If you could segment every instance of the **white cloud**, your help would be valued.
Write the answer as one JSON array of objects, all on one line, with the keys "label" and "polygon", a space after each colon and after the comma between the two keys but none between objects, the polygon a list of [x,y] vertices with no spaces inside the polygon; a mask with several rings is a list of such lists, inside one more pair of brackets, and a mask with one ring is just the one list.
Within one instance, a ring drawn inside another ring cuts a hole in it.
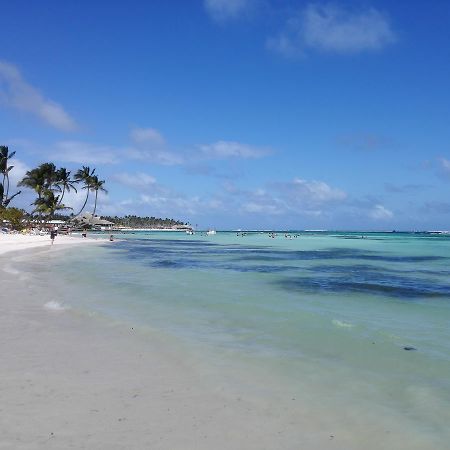
[{"label": "white cloud", "polygon": [[389,19],[386,15],[373,8],[358,12],[353,12],[332,4],[309,4],[302,13],[289,19],[285,30],[276,37],[270,38],[267,42],[267,47],[288,57],[294,57],[303,54],[307,49],[341,53],[355,53],[379,50],[396,41],[396,37],[391,27]]},{"label": "white cloud", "polygon": [[148,148],[142,147],[139,148],[135,147],[131,147],[127,149],[127,156],[132,159],[140,160],[145,162],[157,164],[170,166],[183,164],[184,159],[181,155],[174,152],[169,151],[165,150],[159,150],[147,147]]},{"label": "white cloud", "polygon": [[444,158],[440,158],[439,161],[441,170],[446,174],[450,175],[450,160],[448,160]]},{"label": "white cloud", "polygon": [[260,188],[252,191],[241,191],[234,189],[230,193],[235,200],[240,204],[239,209],[245,213],[260,213],[270,215],[281,215],[285,214],[317,217],[325,214],[324,209],[328,215],[334,207],[338,207],[344,204],[347,198],[347,194],[341,190],[330,186],[326,183],[322,181],[308,181],[298,178],[288,182],[279,182],[271,183],[264,189]]},{"label": "white cloud", "polygon": [[200,149],[203,155],[208,158],[215,159],[237,158],[252,159],[263,157],[270,153],[269,150],[255,147],[245,144],[233,141],[219,141],[214,143],[206,145],[201,145]]},{"label": "white cloud", "polygon": [[379,204],[374,206],[372,210],[369,211],[369,217],[376,220],[387,220],[393,218],[393,212],[389,210],[382,205]]},{"label": "white cloud", "polygon": [[[8,197],[11,197],[19,191],[22,192],[12,200],[9,206],[12,206],[20,208],[26,208],[34,201],[34,196],[32,192],[22,187],[18,187],[17,185],[23,178],[26,172],[30,169],[27,164],[17,158],[13,158],[8,161],[8,166],[13,166],[13,169],[9,173],[9,188]],[[6,182],[5,183],[5,195],[7,187]]]},{"label": "white cloud", "polygon": [[253,202],[250,202],[242,204],[241,211],[247,213],[256,214],[279,215],[283,213],[283,209],[274,204],[259,203]]},{"label": "white cloud", "polygon": [[4,61],[0,61],[0,104],[4,104],[8,107],[33,114],[48,125],[63,131],[75,131],[78,127],[77,123],[64,109],[61,105],[51,100],[46,98],[34,87],[25,81],[17,67]]},{"label": "white cloud", "polygon": [[216,21],[224,21],[239,18],[242,14],[246,13],[253,7],[257,0],[204,0],[204,6],[209,15]]},{"label": "white cloud", "polygon": [[340,52],[358,52],[366,50],[377,50],[395,41],[395,36],[386,17],[376,9],[372,8],[360,13],[353,14],[333,5],[317,6],[311,5],[306,9],[305,27],[304,31],[305,41],[308,46],[324,50]]},{"label": "white cloud", "polygon": [[178,153],[169,150],[166,145],[165,139],[159,131],[153,128],[133,128],[130,133],[130,137],[134,145],[127,149],[127,154],[130,158],[163,165],[178,165],[184,162],[183,156]]},{"label": "white cloud", "polygon": [[25,175],[26,172],[30,170],[26,163],[22,162],[22,161],[15,158],[12,158],[8,163],[9,163],[9,165],[13,166],[13,169],[9,172],[10,190],[11,192],[11,188],[16,187],[18,182],[22,180]]},{"label": "white cloud", "polygon": [[94,144],[80,141],[59,141],[50,149],[49,156],[58,161],[82,164],[113,164],[118,162],[121,151],[120,150],[110,146]]},{"label": "white cloud", "polygon": [[[78,214],[83,205],[86,198],[86,190],[82,190],[80,185],[77,189],[76,193],[73,189],[69,192],[65,192],[62,203],[69,208],[73,209],[63,210],[62,213],[67,214]],[[93,197],[94,196],[90,195],[90,200],[86,205],[86,212],[93,212]],[[99,200],[100,204],[101,193],[99,191]]]},{"label": "white cloud", "polygon": [[113,180],[117,181],[119,183],[132,188],[137,189],[145,189],[156,184],[156,179],[152,176],[148,174],[144,173],[137,173],[133,174],[125,173],[121,173],[113,176]]},{"label": "white cloud", "polygon": [[367,152],[379,150],[385,147],[391,143],[391,140],[379,135],[371,133],[353,133],[351,134],[342,135],[337,138],[337,143],[343,146],[353,150],[360,151],[367,151]]},{"label": "white cloud", "polygon": [[131,136],[132,141],[138,144],[147,143],[151,143],[152,145],[156,145],[161,146],[165,144],[165,140],[158,130],[151,128],[133,128],[130,133],[130,138]]},{"label": "white cloud", "polygon": [[330,187],[328,184],[322,181],[308,181],[301,179],[297,178],[292,181],[292,186],[296,194],[309,199],[314,202],[319,203],[344,200],[347,196],[345,192],[339,189]]}]

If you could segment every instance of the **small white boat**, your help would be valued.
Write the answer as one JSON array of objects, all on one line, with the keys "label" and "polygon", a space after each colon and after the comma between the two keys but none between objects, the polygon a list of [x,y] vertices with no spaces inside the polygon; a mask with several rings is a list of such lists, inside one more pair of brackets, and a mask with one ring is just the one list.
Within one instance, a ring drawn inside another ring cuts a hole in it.
[{"label": "small white boat", "polygon": [[216,230],[211,229],[209,230],[208,230],[206,234],[209,235],[214,235],[216,234]]}]

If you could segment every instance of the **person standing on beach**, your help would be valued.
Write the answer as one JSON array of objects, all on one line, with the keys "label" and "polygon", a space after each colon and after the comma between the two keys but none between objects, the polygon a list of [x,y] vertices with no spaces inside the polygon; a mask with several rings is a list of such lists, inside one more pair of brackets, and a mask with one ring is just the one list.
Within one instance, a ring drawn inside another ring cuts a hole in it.
[{"label": "person standing on beach", "polygon": [[54,229],[53,228],[50,232],[51,243],[52,245],[54,244],[54,240],[57,234],[57,231]]}]

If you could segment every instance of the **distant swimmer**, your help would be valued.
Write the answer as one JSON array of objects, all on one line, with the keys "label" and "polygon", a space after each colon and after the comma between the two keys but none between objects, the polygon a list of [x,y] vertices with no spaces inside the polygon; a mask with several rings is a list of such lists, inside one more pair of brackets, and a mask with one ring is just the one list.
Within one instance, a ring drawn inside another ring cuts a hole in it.
[{"label": "distant swimmer", "polygon": [[114,241],[114,236],[111,234],[109,238],[109,241],[112,241],[110,242]]}]

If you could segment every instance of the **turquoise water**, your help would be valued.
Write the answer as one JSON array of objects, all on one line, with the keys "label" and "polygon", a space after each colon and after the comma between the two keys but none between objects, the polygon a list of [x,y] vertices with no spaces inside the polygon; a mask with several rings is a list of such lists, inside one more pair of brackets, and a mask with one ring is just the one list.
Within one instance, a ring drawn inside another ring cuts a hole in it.
[{"label": "turquoise water", "polygon": [[398,440],[387,441],[385,448],[444,448],[449,439],[450,407],[450,237],[400,233],[344,233],[290,233],[290,237],[280,232],[275,239],[264,233],[250,233],[244,236],[229,232],[210,236],[160,232],[121,235],[119,240],[94,248],[89,246],[68,250],[50,262],[58,267],[58,300],[73,308],[97,314],[144,330],[148,328],[169,335],[195,354],[208,355],[203,361],[244,383],[246,379],[259,394],[268,398],[284,390],[303,399],[303,407],[322,417],[339,414],[339,420],[334,425],[366,437],[394,433]]}]

